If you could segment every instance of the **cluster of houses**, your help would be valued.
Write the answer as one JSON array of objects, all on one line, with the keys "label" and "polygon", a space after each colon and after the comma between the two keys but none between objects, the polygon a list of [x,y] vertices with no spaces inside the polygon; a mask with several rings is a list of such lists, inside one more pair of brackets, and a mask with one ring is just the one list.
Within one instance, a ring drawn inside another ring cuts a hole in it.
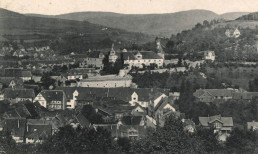
[{"label": "cluster of houses", "polygon": [[21,58],[27,56],[33,57],[36,58],[42,57],[41,58],[45,57],[45,54],[49,54],[52,51],[48,45],[34,46],[29,46],[25,47],[25,46],[21,44],[17,44],[16,50],[11,44],[6,43],[8,44],[3,44],[1,49],[0,50],[0,56],[4,56],[7,55]]},{"label": "cluster of houses", "polygon": [[[116,138],[120,137],[137,138],[145,137],[147,128],[151,128],[155,129],[158,126],[163,126],[167,117],[173,114],[177,117],[181,117],[183,122],[185,131],[191,132],[195,131],[195,123],[191,120],[185,118],[184,114],[179,112],[174,102],[180,97],[180,93],[176,92],[172,93],[168,89],[150,88],[138,88],[132,81],[132,76],[127,73],[134,67],[142,68],[154,65],[158,68],[150,71],[155,72],[163,72],[168,71],[172,73],[177,72],[183,72],[187,71],[186,67],[180,67],[168,69],[164,69],[163,67],[170,64],[178,64],[178,59],[165,60],[165,54],[159,41],[157,41],[157,51],[128,51],[125,49],[116,51],[113,45],[108,54],[101,51],[88,52],[88,55],[85,54],[77,55],[73,53],[67,57],[62,57],[62,60],[54,61],[35,61],[26,63],[26,68],[8,68],[4,67],[0,73],[0,103],[8,103],[12,107],[0,117],[0,131],[6,130],[11,131],[11,135],[17,143],[41,143],[56,132],[61,126],[70,125],[75,128],[80,125],[82,127],[97,129],[99,127],[103,127],[111,132],[112,137]],[[215,127],[217,132],[222,136],[220,140],[225,140],[233,126],[233,121],[232,117],[224,117],[218,115],[209,117],[199,117],[199,125],[205,128]],[[50,88],[50,90],[41,90],[36,86],[32,86],[28,87],[27,83],[34,80],[34,83],[41,83],[41,75],[31,75],[36,70],[41,70],[41,73],[48,72],[52,72],[55,66],[67,66],[69,70],[59,75],[51,75],[50,77],[56,81],[55,88]],[[194,96],[205,103],[217,99],[232,99],[236,92],[232,92],[232,98],[229,92],[222,91],[223,97],[211,90],[202,90],[195,92]],[[100,73],[104,66],[103,62],[106,57],[109,63],[115,64],[118,61],[123,61],[126,68],[121,70],[117,75],[107,75],[101,76]],[[86,105],[91,105],[94,109],[102,118],[104,122],[100,124],[91,123],[80,110]],[[196,61],[185,60],[184,62],[194,68],[201,65],[207,60],[215,61],[215,51],[204,51],[204,60]],[[29,51],[44,52],[50,50],[48,46],[40,48],[23,49]],[[245,93],[241,94],[240,98],[246,99],[250,94]],[[15,56],[22,57],[20,52],[15,52]],[[70,65],[78,64],[78,67],[70,68]],[[7,47],[3,49],[8,52],[11,47]]]}]

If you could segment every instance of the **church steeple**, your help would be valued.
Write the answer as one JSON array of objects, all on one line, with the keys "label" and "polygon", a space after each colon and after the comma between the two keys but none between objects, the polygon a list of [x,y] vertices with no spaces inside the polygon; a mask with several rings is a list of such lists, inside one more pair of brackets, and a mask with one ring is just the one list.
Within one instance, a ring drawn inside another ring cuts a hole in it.
[{"label": "church steeple", "polygon": [[115,63],[118,57],[116,54],[116,51],[114,49],[114,44],[112,44],[111,50],[109,56],[109,62]]},{"label": "church steeple", "polygon": [[157,38],[156,42],[157,48],[156,46],[157,52],[157,54],[164,59],[165,55],[164,51],[163,50],[162,45],[159,38],[158,40]]}]

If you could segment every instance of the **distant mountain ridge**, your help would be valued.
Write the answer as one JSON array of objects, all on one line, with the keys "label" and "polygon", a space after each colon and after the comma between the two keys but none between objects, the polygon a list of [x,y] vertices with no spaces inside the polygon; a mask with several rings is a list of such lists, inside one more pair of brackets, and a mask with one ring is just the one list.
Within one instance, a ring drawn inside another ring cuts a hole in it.
[{"label": "distant mountain ridge", "polygon": [[[183,11],[174,13],[158,14],[123,14],[108,12],[79,12],[64,14],[53,16],[46,16],[48,17],[64,19],[80,21],[87,21],[91,23],[97,24],[114,28],[124,29],[125,30],[135,32],[140,32],[153,35],[169,37],[173,34],[175,34],[187,29],[190,29],[199,22],[201,23],[205,20],[209,21],[215,19],[223,18],[227,20],[233,20],[248,13],[244,12],[232,12],[219,15],[211,11],[205,10],[191,10],[187,11]],[[28,14],[32,16],[35,16],[35,14]]]}]

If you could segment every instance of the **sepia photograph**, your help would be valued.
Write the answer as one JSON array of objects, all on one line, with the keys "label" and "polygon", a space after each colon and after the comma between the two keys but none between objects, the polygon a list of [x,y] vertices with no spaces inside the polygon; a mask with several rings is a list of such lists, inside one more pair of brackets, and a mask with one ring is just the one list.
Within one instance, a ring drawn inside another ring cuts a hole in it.
[{"label": "sepia photograph", "polygon": [[258,0],[252,0],[0,0],[0,154],[187,154],[258,154]]}]

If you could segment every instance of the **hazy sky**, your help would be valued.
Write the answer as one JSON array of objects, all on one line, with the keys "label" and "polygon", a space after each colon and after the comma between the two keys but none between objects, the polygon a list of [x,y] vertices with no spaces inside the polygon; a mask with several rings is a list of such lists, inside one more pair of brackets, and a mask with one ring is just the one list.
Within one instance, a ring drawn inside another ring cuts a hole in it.
[{"label": "hazy sky", "polygon": [[203,9],[210,10],[214,12],[219,14],[227,12],[253,12],[258,11],[258,0],[0,0],[0,8],[3,8],[21,13],[33,13],[50,15],[54,15],[68,13],[72,12],[93,11],[103,11],[120,13],[131,14],[138,14],[161,13],[170,13],[187,10],[194,9]]}]

